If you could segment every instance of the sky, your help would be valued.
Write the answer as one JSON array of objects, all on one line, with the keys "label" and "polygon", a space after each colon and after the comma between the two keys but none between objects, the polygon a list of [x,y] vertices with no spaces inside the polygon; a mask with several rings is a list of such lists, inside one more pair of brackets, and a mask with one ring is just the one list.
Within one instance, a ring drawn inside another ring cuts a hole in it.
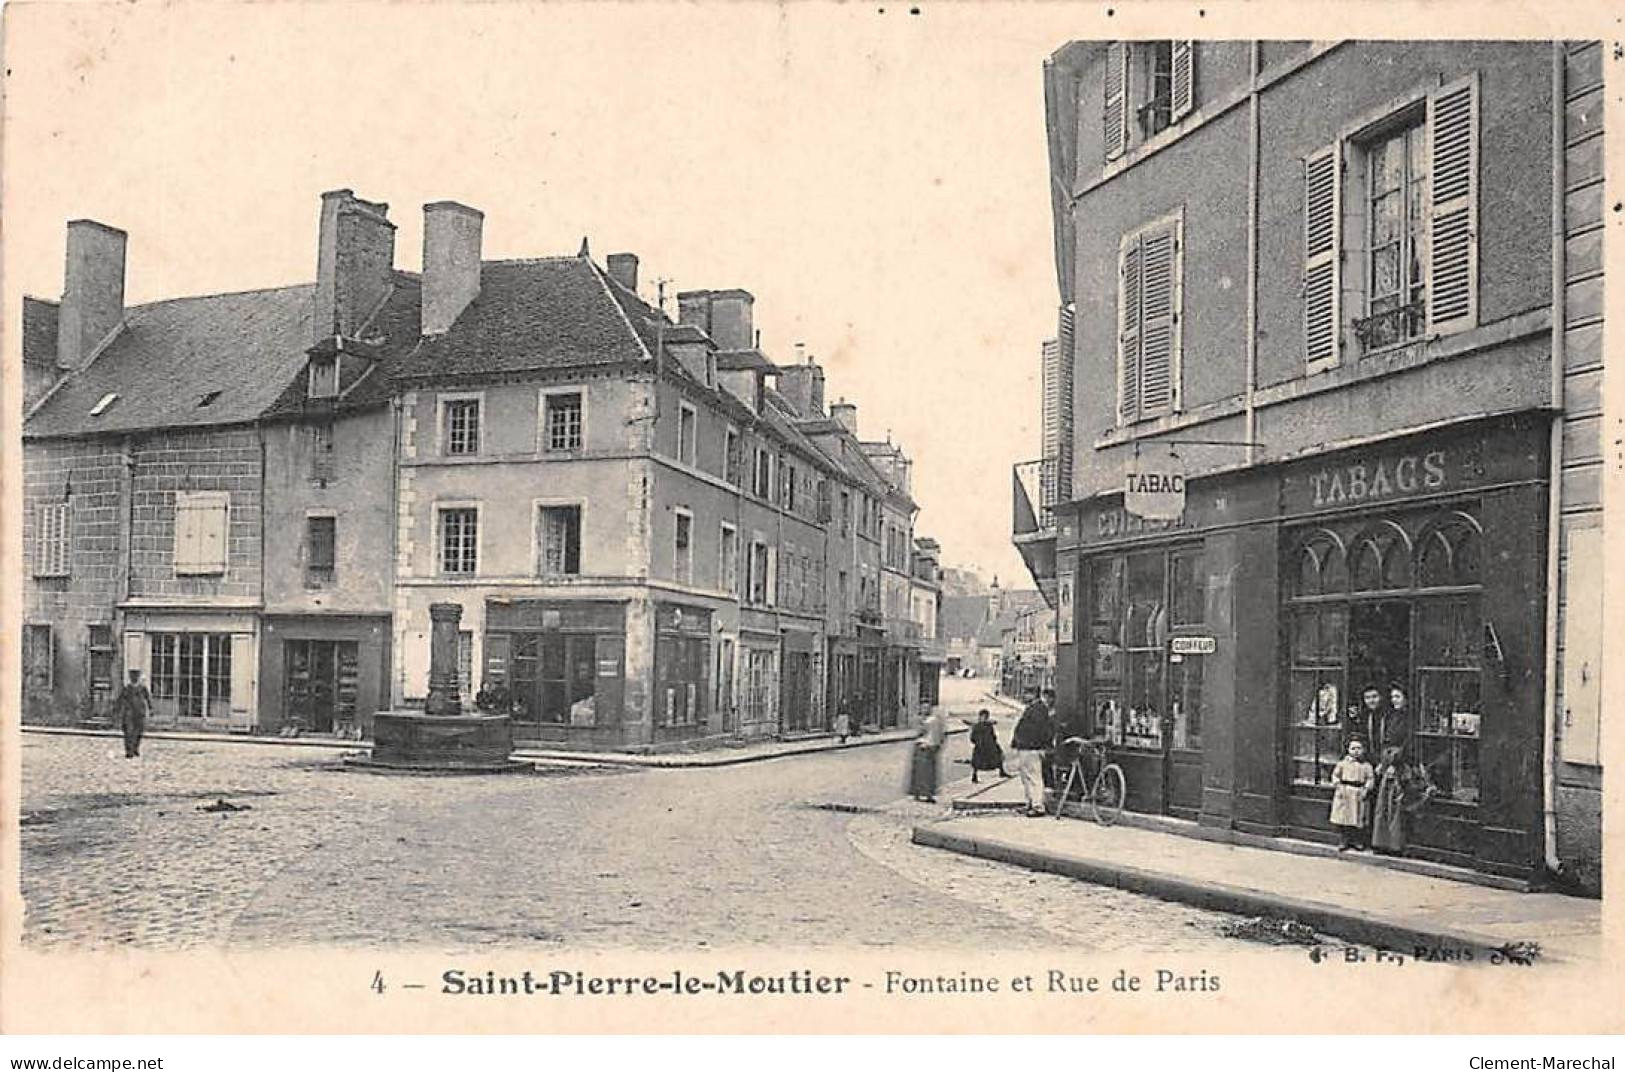
[{"label": "sky", "polygon": [[129,232],[126,303],[312,280],[320,192],[343,187],[391,205],[400,268],[419,268],[422,203],[450,197],[484,210],[486,258],[572,254],[586,235],[596,260],[625,249],[640,255],[642,290],[742,287],[754,293],[764,350],[787,363],[799,341],[826,367],[828,397],[857,401],[861,437],[899,441],[914,459],[919,532],[943,543],[945,561],[1030,584],[1010,541],[1011,464],[1039,454],[1039,344],[1052,333],[1056,305],[1041,81],[1043,58],[1071,37],[1063,8],[1023,6],[1002,20],[985,8],[794,5],[289,5],[11,6],[7,10],[4,294],[6,337],[15,341],[21,294],[60,294],[64,222],[93,217]]}]

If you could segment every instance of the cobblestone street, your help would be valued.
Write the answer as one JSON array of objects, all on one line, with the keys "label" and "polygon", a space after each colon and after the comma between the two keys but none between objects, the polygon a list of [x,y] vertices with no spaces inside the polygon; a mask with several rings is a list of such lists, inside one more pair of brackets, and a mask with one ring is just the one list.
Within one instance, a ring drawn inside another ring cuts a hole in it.
[{"label": "cobblestone street", "polygon": [[[1235,948],[1217,929],[1224,915],[910,845],[909,824],[943,809],[899,800],[905,743],[710,769],[662,770],[559,766],[534,775],[474,778],[382,777],[342,770],[332,749],[153,740],[138,760],[126,761],[111,738],[29,735],[24,737],[23,866],[27,940],[38,947],[128,944],[149,948],[316,943],[351,945],[406,944],[446,949],[491,944],[571,947],[705,948],[738,945],[1015,949],[1064,943],[1087,950]],[[961,779],[968,745],[961,736],[946,745],[946,777]],[[202,811],[219,799],[246,810]]]}]

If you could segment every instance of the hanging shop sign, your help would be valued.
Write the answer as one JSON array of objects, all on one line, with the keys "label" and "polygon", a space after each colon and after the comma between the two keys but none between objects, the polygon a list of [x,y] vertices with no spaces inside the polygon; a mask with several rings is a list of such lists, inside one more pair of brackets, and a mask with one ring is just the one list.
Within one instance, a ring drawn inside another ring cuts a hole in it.
[{"label": "hanging shop sign", "polygon": [[1061,575],[1058,580],[1056,605],[1057,643],[1064,645],[1074,643],[1074,579],[1070,572]]},{"label": "hanging shop sign", "polygon": [[1130,513],[1141,518],[1166,521],[1177,520],[1184,514],[1186,500],[1186,476],[1182,460],[1170,449],[1141,449],[1128,464],[1124,486],[1124,507]]},{"label": "hanging shop sign", "polygon": [[1216,638],[1209,636],[1175,636],[1170,639],[1170,653],[1176,655],[1210,655],[1216,652]]}]

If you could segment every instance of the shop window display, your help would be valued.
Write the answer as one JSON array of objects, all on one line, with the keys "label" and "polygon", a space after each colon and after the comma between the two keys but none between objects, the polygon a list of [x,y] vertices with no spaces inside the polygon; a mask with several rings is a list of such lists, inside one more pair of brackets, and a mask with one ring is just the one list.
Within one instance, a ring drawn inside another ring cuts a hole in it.
[{"label": "shop window display", "polygon": [[1299,786],[1328,786],[1333,768],[1351,738],[1380,738],[1377,744],[1404,746],[1424,768],[1442,795],[1470,805],[1478,800],[1478,747],[1481,724],[1481,685],[1480,528],[1472,513],[1458,510],[1352,523],[1343,532],[1323,527],[1299,533],[1286,564],[1287,600],[1289,780]]},{"label": "shop window display", "polygon": [[1182,628],[1200,631],[1205,614],[1206,595],[1205,574],[1199,548],[1096,558],[1092,568],[1091,620],[1092,662],[1090,710],[1095,734],[1106,736],[1115,745],[1138,750],[1199,749],[1202,717],[1202,657],[1170,654],[1169,636]]}]

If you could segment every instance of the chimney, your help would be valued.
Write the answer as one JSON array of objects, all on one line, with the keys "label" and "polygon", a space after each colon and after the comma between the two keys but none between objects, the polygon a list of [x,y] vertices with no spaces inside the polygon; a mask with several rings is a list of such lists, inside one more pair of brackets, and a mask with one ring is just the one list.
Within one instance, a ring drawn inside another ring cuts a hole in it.
[{"label": "chimney", "polygon": [[[802,417],[811,418],[823,415],[823,390],[824,376],[822,368],[809,356],[796,364],[782,367],[778,371],[779,389]],[[797,344],[798,357],[804,354],[803,344]]]},{"label": "chimney", "polygon": [[710,335],[711,311],[711,291],[682,291],[677,296],[679,308],[679,323],[693,326]]},{"label": "chimney", "polygon": [[858,435],[857,414],[856,404],[847,402],[843,399],[829,406],[830,416],[855,439]]},{"label": "chimney", "polygon": [[609,254],[607,258],[607,271],[611,278],[623,288],[633,294],[637,293],[639,259],[635,254],[627,252]]},{"label": "chimney", "polygon": [[388,204],[369,202],[358,198],[348,189],[323,193],[319,232],[317,277],[312,332],[313,343],[336,336],[353,337],[384,300],[393,284],[394,225],[387,220]]},{"label": "chimney", "polygon": [[448,331],[459,316],[480,291],[481,273],[483,212],[453,201],[439,201],[424,205],[421,332],[423,336],[439,335]]},{"label": "chimney", "polygon": [[739,289],[710,292],[710,325],[708,332],[721,350],[744,350],[753,348],[755,341],[753,329],[753,297],[749,292]]},{"label": "chimney", "polygon": [[80,219],[67,223],[64,288],[58,314],[56,363],[64,371],[79,370],[123,320],[127,234],[123,231],[92,220]]}]

